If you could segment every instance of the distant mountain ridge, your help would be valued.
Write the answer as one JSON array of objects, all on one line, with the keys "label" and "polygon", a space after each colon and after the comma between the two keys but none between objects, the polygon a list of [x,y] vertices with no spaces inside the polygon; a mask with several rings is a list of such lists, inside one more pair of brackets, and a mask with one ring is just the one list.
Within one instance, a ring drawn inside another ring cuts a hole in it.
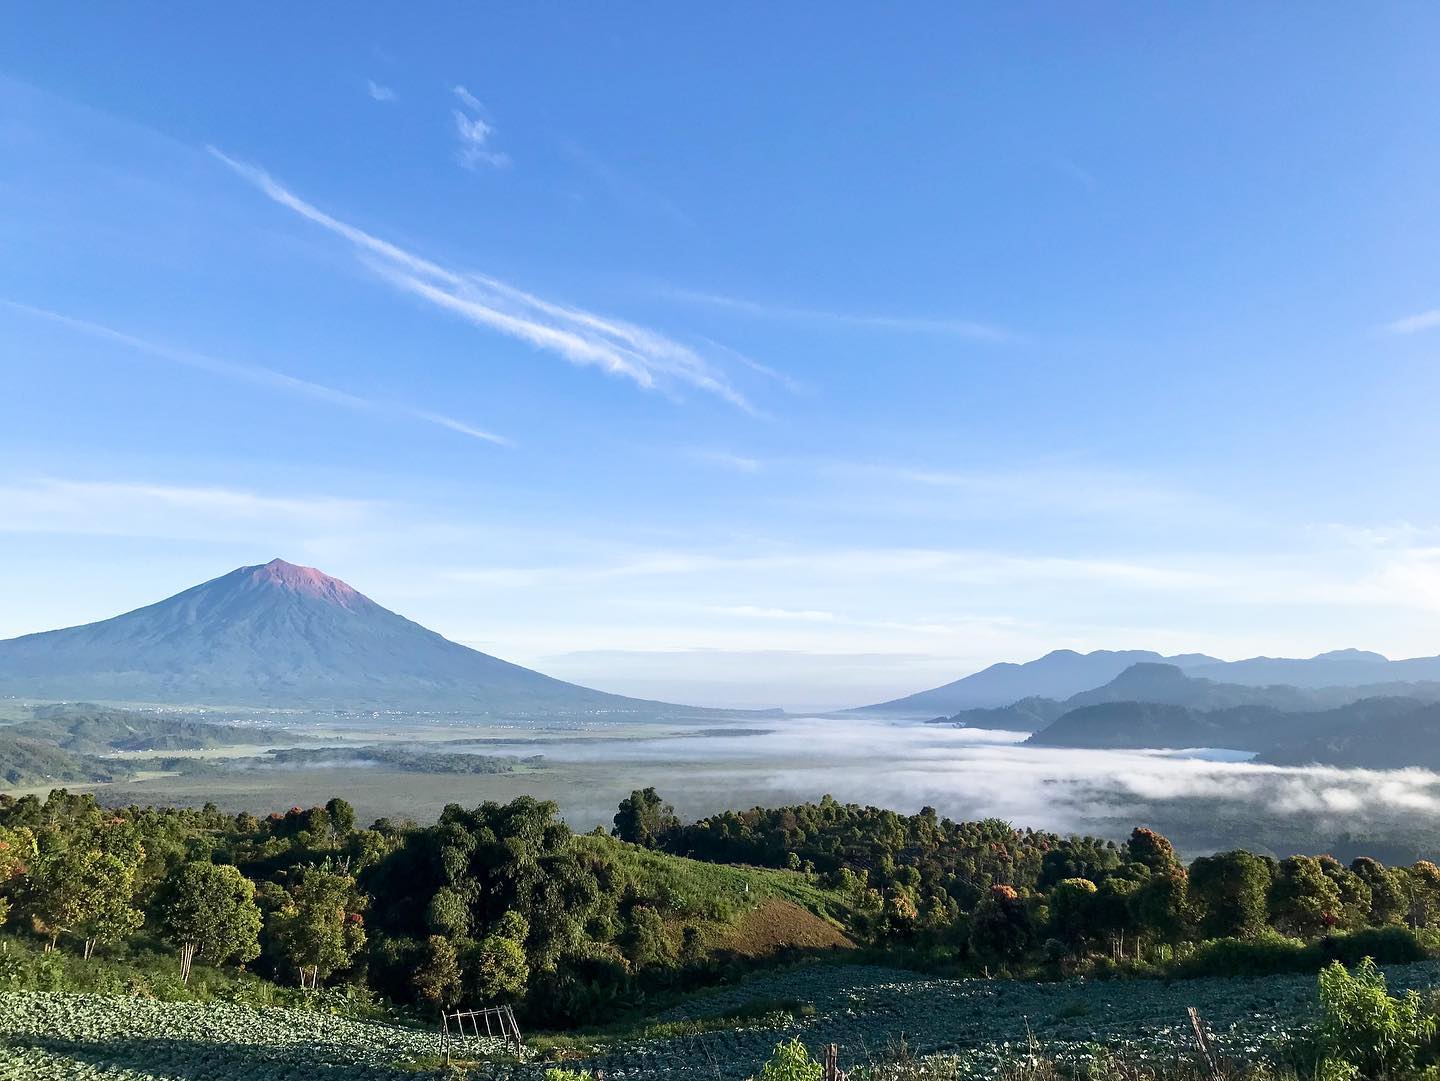
[{"label": "distant mountain ridge", "polygon": [[1403,687],[1409,683],[1440,682],[1440,656],[1392,660],[1379,653],[1343,648],[1303,659],[1259,657],[1229,662],[1202,654],[1184,654],[1167,657],[1150,650],[1096,651],[1086,654],[1060,649],[1023,664],[1002,662],[940,687],[849,711],[899,717],[933,717],[977,709],[1003,709],[1028,698],[1068,699],[1077,694],[1102,687],[1136,664],[1162,664],[1178,668],[1188,676],[1226,684],[1254,687],[1281,686],[1315,690],[1340,687]]},{"label": "distant mountain ridge", "polygon": [[276,561],[244,567],[143,608],[96,623],[0,641],[0,693],[54,699],[274,707],[463,711],[525,715],[567,713],[652,714],[690,709],[610,694],[558,680],[455,643],[375,603],[349,585],[318,570]]},{"label": "distant mountain ridge", "polygon": [[1145,662],[1192,666],[1220,663],[1214,658],[1199,654],[1166,657],[1149,650],[1097,651],[1085,654],[1062,648],[1023,664],[1002,662],[940,687],[850,711],[895,716],[931,717],[972,709],[1006,707],[1026,698],[1062,699],[1109,682],[1132,665]]}]

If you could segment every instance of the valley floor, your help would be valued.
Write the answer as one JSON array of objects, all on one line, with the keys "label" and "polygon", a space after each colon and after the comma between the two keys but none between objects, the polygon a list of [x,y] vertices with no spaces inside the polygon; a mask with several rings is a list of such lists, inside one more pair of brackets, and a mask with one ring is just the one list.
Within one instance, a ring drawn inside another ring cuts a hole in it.
[{"label": "valley floor", "polygon": [[[756,1073],[777,1042],[797,1036],[814,1051],[829,1043],[839,1044],[841,1064],[850,1068],[886,1061],[903,1045],[911,1056],[944,1055],[946,1077],[989,1078],[1028,1048],[1031,1033],[1045,1054],[1063,1063],[1093,1055],[1097,1044],[1168,1062],[1191,1048],[1185,1007],[1195,1005],[1216,1034],[1221,1054],[1246,1062],[1265,1055],[1315,1016],[1315,979],[1313,973],[1245,979],[1071,981],[1060,983],[938,979],[896,969],[822,964],[767,974],[693,999],[635,1025],[636,1038],[617,1038],[579,1063],[613,1078],[702,1078],[739,1081]],[[8,1081],[66,1081],[87,1078],[127,1081],[394,1081],[417,1076],[415,1066],[439,1051],[436,1035],[422,1030],[279,1008],[256,1009],[228,1004],[165,1003],[139,998],[17,992],[0,994],[0,1077]],[[657,1022],[684,1022],[725,1014],[745,1002],[788,999],[814,1005],[814,1014],[677,1037],[644,1039],[643,1031]],[[1440,961],[1389,968],[1391,991],[1440,984]],[[546,1063],[487,1063],[479,1076],[543,1077]]]}]

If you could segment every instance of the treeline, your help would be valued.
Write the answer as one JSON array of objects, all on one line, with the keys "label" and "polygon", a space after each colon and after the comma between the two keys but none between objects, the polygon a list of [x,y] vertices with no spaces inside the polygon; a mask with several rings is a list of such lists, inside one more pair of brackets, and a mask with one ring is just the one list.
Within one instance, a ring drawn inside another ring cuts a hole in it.
[{"label": "treeline", "polygon": [[1165,837],[1139,828],[1123,843],[1014,828],[997,820],[955,823],[927,809],[914,816],[835,802],[726,813],[684,825],[652,788],[627,797],[615,816],[614,836],[573,834],[550,803],[523,797],[505,805],[448,806],[432,826],[401,825],[382,819],[363,829],[343,798],[262,818],[205,808],[103,807],[92,798],[54,790],[47,799],[0,797],[0,926],[43,947],[88,959],[143,947],[173,951],[177,980],[191,979],[192,966],[238,968],[293,987],[347,986],[420,1007],[512,1003],[533,1023],[560,1024],[606,1019],[658,989],[681,990],[734,975],[748,961],[727,952],[723,931],[768,897],[800,898],[811,918],[841,917],[850,940],[894,960],[996,974],[1154,966],[1239,972],[1264,954],[1268,967],[1314,963],[1353,947],[1387,961],[1419,956],[1419,941],[1440,923],[1440,869],[1425,861],[1404,868],[1299,856],[1279,861],[1236,851],[1182,863]]},{"label": "treeline", "polygon": [[[1168,839],[1146,828],[1136,828],[1125,843],[1016,828],[997,820],[955,823],[928,808],[910,816],[823,798],[820,803],[723,813],[685,825],[653,788],[635,792],[619,807],[614,832],[623,839],[694,859],[803,870],[856,897],[860,930],[876,942],[927,946],[963,963],[1013,969],[1038,960],[1074,965],[1101,954],[1117,960],[1170,959],[1203,943],[1265,943],[1273,949],[1277,935],[1302,944],[1347,932],[1392,928],[1426,931],[1440,929],[1440,868],[1427,860],[1391,869],[1368,857],[1355,858],[1348,866],[1328,856],[1273,858],[1244,851],[1225,852],[1182,863]],[[1385,947],[1402,955],[1417,949],[1402,935]]]},{"label": "treeline", "polygon": [[560,1024],[599,1019],[638,1002],[652,990],[697,985],[723,978],[740,962],[705,948],[706,929],[730,916],[705,899],[703,886],[648,871],[636,850],[606,836],[576,836],[558,816],[556,805],[528,798],[466,810],[452,804],[432,826],[401,825],[382,819],[363,829],[345,800],[260,817],[221,813],[217,808],[103,807],[92,798],[55,790],[46,799],[0,796],[0,928],[82,957],[120,955],[141,947],[173,950],[178,978],[187,980],[192,966],[238,968],[289,986],[347,985],[429,1010],[461,1003],[514,1003],[533,1022]]}]

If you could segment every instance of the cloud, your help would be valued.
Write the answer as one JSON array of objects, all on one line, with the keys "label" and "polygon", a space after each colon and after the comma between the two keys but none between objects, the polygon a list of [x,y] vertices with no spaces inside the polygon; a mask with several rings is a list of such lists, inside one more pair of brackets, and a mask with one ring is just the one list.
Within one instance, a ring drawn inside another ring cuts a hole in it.
[{"label": "cloud", "polygon": [[373,80],[367,80],[367,89],[370,97],[377,102],[394,102],[397,98],[396,92],[392,88],[377,83]]},{"label": "cloud", "polygon": [[452,114],[460,144],[458,155],[460,163],[468,169],[473,169],[482,163],[503,169],[511,164],[507,154],[489,149],[487,144],[494,130],[481,114],[485,111],[482,105],[464,86],[456,85],[452,91],[463,108],[453,109]]},{"label": "cloud", "polygon": [[0,485],[0,532],[19,533],[45,532],[126,536],[211,536],[215,530],[255,524],[268,529],[292,527],[334,529],[356,528],[370,518],[377,505],[369,501],[316,496],[269,496],[244,490],[210,486],[187,486],[129,482],[101,482],[45,478]]},{"label": "cloud", "polygon": [[758,318],[783,320],[955,337],[996,344],[1015,340],[1015,335],[1005,329],[977,321],[945,318],[927,318],[851,313],[762,303],[726,295],[666,287],[658,291],[660,295],[673,300],[725,309]]},{"label": "cloud", "polygon": [[572,140],[565,140],[560,143],[560,151],[604,187],[612,199],[623,208],[634,211],[653,211],[681,225],[693,227],[694,221],[671,200],[634,181]]},{"label": "cloud", "polygon": [[712,606],[707,610],[719,614],[745,618],[769,620],[812,622],[834,622],[837,618],[835,613],[822,610],[798,610],[750,605]]},{"label": "cloud", "polygon": [[1440,309],[1432,309],[1398,319],[1385,325],[1382,329],[1387,333],[1399,335],[1406,335],[1420,332],[1440,327]]},{"label": "cloud", "polygon": [[396,289],[423,300],[474,325],[506,335],[579,366],[594,366],[648,389],[666,389],[679,382],[714,395],[755,416],[758,411],[727,379],[694,349],[643,327],[542,299],[488,275],[456,271],[412,253],[339,220],[294,195],[259,168],[234,160],[211,146],[210,153],[279,204],[354,244],[370,271]]},{"label": "cloud", "polygon": [[653,578],[730,573],[782,572],[789,577],[830,575],[855,580],[916,577],[930,584],[1007,586],[1022,583],[1071,582],[1123,584],[1151,589],[1210,590],[1220,585],[1214,573],[1127,560],[1052,556],[1022,556],[976,549],[870,548],[866,549],[800,549],[738,555],[688,552],[652,552],[613,562],[565,566],[451,571],[451,580],[497,584],[505,580],[532,585],[544,582],[573,584],[611,579]]},{"label": "cloud", "polygon": [[756,474],[762,471],[765,464],[758,459],[724,451],[710,450],[697,450],[692,452],[692,457],[698,460],[716,465],[738,472]]},{"label": "cloud", "polygon": [[510,446],[512,442],[504,437],[478,428],[446,415],[404,405],[361,397],[342,390],[289,375],[269,368],[225,360],[144,340],[100,324],[1,298],[0,305],[89,335],[118,343],[139,352],[210,373],[357,410],[407,418],[443,427],[492,444]]}]

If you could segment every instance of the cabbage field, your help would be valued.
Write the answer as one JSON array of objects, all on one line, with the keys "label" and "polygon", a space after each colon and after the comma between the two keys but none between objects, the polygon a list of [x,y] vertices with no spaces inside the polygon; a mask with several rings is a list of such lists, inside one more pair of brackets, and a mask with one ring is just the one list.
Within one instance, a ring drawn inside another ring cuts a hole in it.
[{"label": "cabbage field", "polygon": [[[1185,1008],[1195,1004],[1215,1032],[1222,1052],[1245,1059],[1263,1053],[1314,1016],[1315,979],[1312,973],[1247,979],[1073,981],[1060,983],[936,979],[894,969],[822,965],[765,975],[694,999],[653,1019],[678,1023],[722,1014],[752,1000],[789,999],[813,1004],[815,1014],[680,1037],[615,1042],[588,1062],[613,1078],[744,1079],[755,1072],[778,1040],[798,1036],[813,1049],[837,1042],[845,1066],[879,1059],[903,1040],[911,1055],[952,1055],[964,1076],[989,1077],[998,1064],[1027,1045],[1027,1028],[1052,1057],[1072,1060],[1092,1054],[1097,1044],[1167,1059],[1190,1044]],[[435,1033],[292,1010],[50,993],[0,993],[0,1078],[4,1081],[62,1081],[91,1078],[124,1081],[395,1081],[417,1078],[413,1061],[436,1053]],[[1440,963],[1431,962],[1388,969],[1391,990],[1440,984]],[[544,1066],[494,1063],[482,1070],[485,1077],[541,1077]]]}]

